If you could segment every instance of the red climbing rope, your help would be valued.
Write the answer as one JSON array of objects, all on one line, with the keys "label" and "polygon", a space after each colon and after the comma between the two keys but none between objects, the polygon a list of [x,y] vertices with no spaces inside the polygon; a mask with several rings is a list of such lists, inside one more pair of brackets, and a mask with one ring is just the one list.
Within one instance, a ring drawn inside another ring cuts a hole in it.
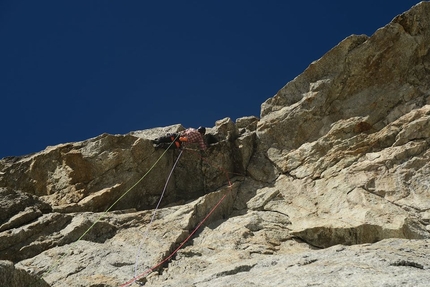
[{"label": "red climbing rope", "polygon": [[[198,230],[201,226],[209,217],[216,209],[222,202],[228,194],[229,193],[225,193],[223,196],[207,215],[197,226],[181,244],[167,257],[152,267],[149,268],[134,278],[127,282],[119,286],[123,287],[128,286],[137,280],[138,280],[145,277],[156,269],[161,266],[172,258],[187,242]],[[229,189],[231,192],[231,185]]]},{"label": "red climbing rope", "polygon": [[[141,240],[145,240],[148,232],[155,218],[155,216],[158,210],[160,205],[163,198],[169,182],[175,168],[182,154],[183,150],[181,150],[169,174],[166,181],[165,185],[161,194],[158,202],[155,208],[150,221],[143,235],[143,239]],[[143,243],[141,243],[136,254],[135,271],[135,275],[136,277],[139,260],[142,244]]]},{"label": "red climbing rope", "polygon": [[[151,267],[147,269],[143,272],[120,286],[121,287],[125,287],[140,279],[145,277],[171,259],[188,241],[198,230],[223,201],[226,197],[231,191],[232,189],[232,185],[230,179],[228,175],[228,172],[220,168],[219,169],[221,170],[225,173],[228,181],[229,187],[228,192],[226,192],[216,204],[203,219],[195,228],[183,242],[168,256],[158,263]],[[208,161],[206,160],[202,157],[207,163]]]}]

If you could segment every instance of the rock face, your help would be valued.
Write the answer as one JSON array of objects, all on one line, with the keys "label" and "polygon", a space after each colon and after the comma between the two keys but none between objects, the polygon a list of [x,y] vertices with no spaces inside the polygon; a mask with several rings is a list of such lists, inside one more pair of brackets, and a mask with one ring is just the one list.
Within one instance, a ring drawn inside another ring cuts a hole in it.
[{"label": "rock face", "polygon": [[214,127],[207,129],[206,141],[211,144],[203,157],[192,144],[182,151],[154,149],[150,139],[184,129],[181,125],[133,132],[126,135],[103,135],[81,142],[61,144],[32,155],[0,159],[0,261],[0,281],[9,286],[140,286],[225,286],[427,286],[430,281],[430,60],[430,2],[421,2],[370,36],[349,36],[285,86],[274,96],[262,104],[261,117],[245,117],[233,122],[228,118],[217,121]]},{"label": "rock face", "polygon": [[36,277],[38,276],[33,276],[29,274],[24,270],[20,269],[15,269],[14,264],[9,261],[0,261],[0,278],[1,286],[23,286],[46,287],[50,287],[43,279]]}]

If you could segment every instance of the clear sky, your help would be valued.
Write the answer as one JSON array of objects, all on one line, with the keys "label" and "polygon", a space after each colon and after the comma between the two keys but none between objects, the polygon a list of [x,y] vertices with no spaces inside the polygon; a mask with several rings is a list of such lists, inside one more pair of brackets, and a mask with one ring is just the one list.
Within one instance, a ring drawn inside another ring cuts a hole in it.
[{"label": "clear sky", "polygon": [[408,10],[420,1],[396,0],[329,1],[243,0],[189,1],[185,0],[147,1],[142,0],[112,1],[100,0],[70,1],[48,0],[0,0],[0,80],[1,112],[0,157],[23,155],[44,150],[47,146],[84,140],[104,133],[125,134],[132,131],[181,123],[185,127],[213,127],[218,120],[229,116],[233,121],[242,116],[259,116],[261,104],[304,70],[313,61],[318,59],[350,34],[365,34],[369,36],[392,20],[395,16]]}]

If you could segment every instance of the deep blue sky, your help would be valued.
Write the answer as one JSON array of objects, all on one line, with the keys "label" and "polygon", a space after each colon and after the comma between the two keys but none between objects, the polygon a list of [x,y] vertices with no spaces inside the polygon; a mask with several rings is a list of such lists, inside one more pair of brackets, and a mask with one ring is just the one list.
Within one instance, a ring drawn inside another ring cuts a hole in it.
[{"label": "deep blue sky", "polygon": [[22,155],[43,150],[47,146],[88,139],[103,133],[124,134],[132,131],[180,123],[186,127],[213,126],[217,120],[228,117],[234,120],[243,116],[259,116],[262,103],[343,39],[352,34],[372,35],[377,29],[386,25],[397,15],[409,9],[419,1],[398,0],[326,1],[315,0],[301,1],[242,0],[192,1],[108,1],[102,0],[68,1],[0,0],[0,66],[1,124],[0,157]]}]

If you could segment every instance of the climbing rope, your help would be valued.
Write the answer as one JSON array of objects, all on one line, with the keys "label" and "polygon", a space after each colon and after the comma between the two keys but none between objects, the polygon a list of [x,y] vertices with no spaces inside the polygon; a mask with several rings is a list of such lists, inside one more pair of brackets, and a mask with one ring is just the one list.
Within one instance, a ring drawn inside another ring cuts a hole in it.
[{"label": "climbing rope", "polygon": [[146,228],[145,232],[144,233],[136,255],[135,268],[135,277],[137,276],[137,272],[139,259],[142,245],[143,242],[146,238],[148,231],[151,226],[153,222],[160,205],[161,202],[163,198],[169,182],[175,168],[183,152],[183,150],[181,150],[169,174],[162,192],[160,196],[159,200],[154,210],[150,221]]},{"label": "climbing rope", "polygon": [[[71,245],[81,240],[108,212],[123,198],[143,180],[154,168],[164,156],[170,148],[174,143],[174,140],[165,150],[160,156],[154,163],[140,179],[123,193],[117,200],[106,209],[88,229],[76,240],[70,243]],[[51,273],[58,266],[60,261],[64,259],[67,255],[68,252],[64,252],[64,254],[58,259],[54,263],[42,276],[37,279],[31,284],[28,286],[30,287],[37,283],[45,276]]]},{"label": "climbing rope", "polygon": [[228,192],[226,192],[209,212],[200,222],[189,235],[171,254],[158,263],[153,266],[148,268],[138,275],[135,274],[135,277],[119,286],[121,287],[125,287],[130,285],[140,279],[145,277],[168,261],[186,244],[199,229],[218,207],[231,192],[232,188],[232,185],[227,171],[220,169],[224,172],[227,178],[228,182]]},{"label": "climbing rope", "polygon": [[[150,168],[138,181],[122,194],[112,205],[108,207],[96,221],[75,241],[78,241],[82,239],[95,225],[97,223],[121,200],[123,198],[133,189],[147,176],[158,163],[167,151],[168,149],[166,149],[153,165]],[[170,149],[170,147],[173,143],[169,146]]]},{"label": "climbing rope", "polygon": [[[119,286],[124,287],[128,286],[137,280],[138,280],[145,277],[171,259],[191,238],[198,230],[201,226],[210,216],[222,202],[225,198],[225,197],[231,192],[226,192],[213,208],[210,211],[206,216],[196,227],[189,235],[171,254],[161,261],[153,266],[149,268],[148,268],[143,272],[129,281]],[[229,189],[229,191],[231,191],[232,187],[230,184]]]}]

